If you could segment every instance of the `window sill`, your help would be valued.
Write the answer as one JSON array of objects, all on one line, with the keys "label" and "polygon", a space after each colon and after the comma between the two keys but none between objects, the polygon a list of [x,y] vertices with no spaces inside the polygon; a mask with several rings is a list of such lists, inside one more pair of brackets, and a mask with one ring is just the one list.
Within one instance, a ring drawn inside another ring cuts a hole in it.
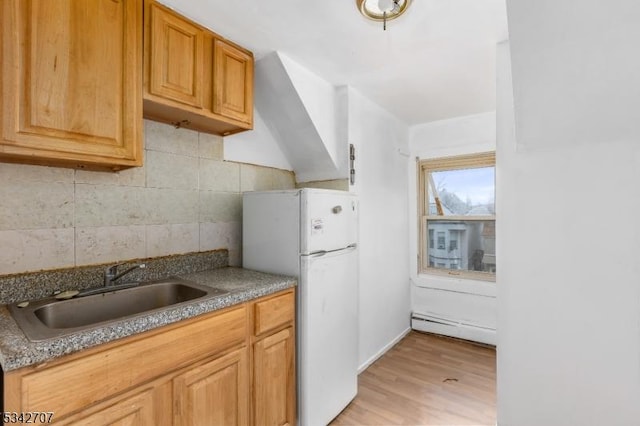
[{"label": "window sill", "polygon": [[496,297],[497,289],[495,281],[491,281],[475,279],[467,276],[453,276],[446,273],[433,273],[421,273],[412,277],[411,282],[417,287],[422,287],[426,288],[457,292],[489,297]]},{"label": "window sill", "polygon": [[474,271],[449,269],[429,267],[424,271],[420,272],[419,275],[425,275],[429,276],[433,275],[457,279],[469,280],[476,281],[491,282],[495,283],[496,279],[495,273],[485,273]]}]

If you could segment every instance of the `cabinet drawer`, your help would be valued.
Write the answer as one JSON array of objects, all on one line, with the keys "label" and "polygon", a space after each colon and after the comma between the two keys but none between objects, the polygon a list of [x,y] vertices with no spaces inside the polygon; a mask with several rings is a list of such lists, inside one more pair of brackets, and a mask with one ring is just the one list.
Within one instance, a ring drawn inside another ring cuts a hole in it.
[{"label": "cabinet drawer", "polygon": [[162,375],[186,366],[197,360],[246,341],[247,309],[243,306],[193,319],[185,323],[149,332],[145,335],[131,337],[129,341],[115,343],[102,350],[79,357],[75,356],[70,360],[25,373],[18,369],[15,374],[21,375],[14,392],[19,393],[20,407],[15,407],[15,411],[53,411],[58,419],[70,413]]},{"label": "cabinet drawer", "polygon": [[255,303],[255,334],[258,335],[294,320],[295,312],[295,296],[293,290],[289,292]]}]

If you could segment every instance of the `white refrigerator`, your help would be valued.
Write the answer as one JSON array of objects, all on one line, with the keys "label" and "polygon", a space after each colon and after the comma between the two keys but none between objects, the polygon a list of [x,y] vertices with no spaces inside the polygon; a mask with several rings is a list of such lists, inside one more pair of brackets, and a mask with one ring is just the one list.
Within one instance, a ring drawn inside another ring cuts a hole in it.
[{"label": "white refrigerator", "polygon": [[358,205],[356,197],[348,192],[317,189],[301,189],[280,191],[246,192],[243,196],[243,267],[260,271],[298,276],[297,299],[297,381],[298,423],[303,426],[325,426],[344,409],[357,394],[358,330]]}]

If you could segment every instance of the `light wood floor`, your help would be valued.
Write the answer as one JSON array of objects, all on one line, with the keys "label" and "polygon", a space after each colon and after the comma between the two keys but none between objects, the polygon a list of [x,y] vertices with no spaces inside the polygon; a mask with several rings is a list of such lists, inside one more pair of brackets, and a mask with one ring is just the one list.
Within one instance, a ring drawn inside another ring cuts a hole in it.
[{"label": "light wood floor", "polygon": [[496,425],[496,352],[493,348],[439,336],[412,331],[400,342],[359,376],[358,395],[346,409],[332,422],[331,426],[352,425]]}]

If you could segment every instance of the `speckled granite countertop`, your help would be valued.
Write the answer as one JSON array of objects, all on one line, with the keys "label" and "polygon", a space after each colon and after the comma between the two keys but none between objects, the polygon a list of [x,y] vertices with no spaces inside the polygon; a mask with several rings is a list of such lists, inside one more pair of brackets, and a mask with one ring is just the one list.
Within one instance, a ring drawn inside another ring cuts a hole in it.
[{"label": "speckled granite countertop", "polygon": [[199,299],[187,305],[167,309],[161,312],[145,314],[109,325],[58,338],[37,342],[30,342],[11,316],[6,306],[0,306],[0,363],[4,372],[40,363],[84,349],[136,334],[209,312],[251,300],[295,286],[296,278],[269,274],[232,267],[225,267],[178,276],[180,278],[196,282],[200,284],[227,290],[225,294]]}]

